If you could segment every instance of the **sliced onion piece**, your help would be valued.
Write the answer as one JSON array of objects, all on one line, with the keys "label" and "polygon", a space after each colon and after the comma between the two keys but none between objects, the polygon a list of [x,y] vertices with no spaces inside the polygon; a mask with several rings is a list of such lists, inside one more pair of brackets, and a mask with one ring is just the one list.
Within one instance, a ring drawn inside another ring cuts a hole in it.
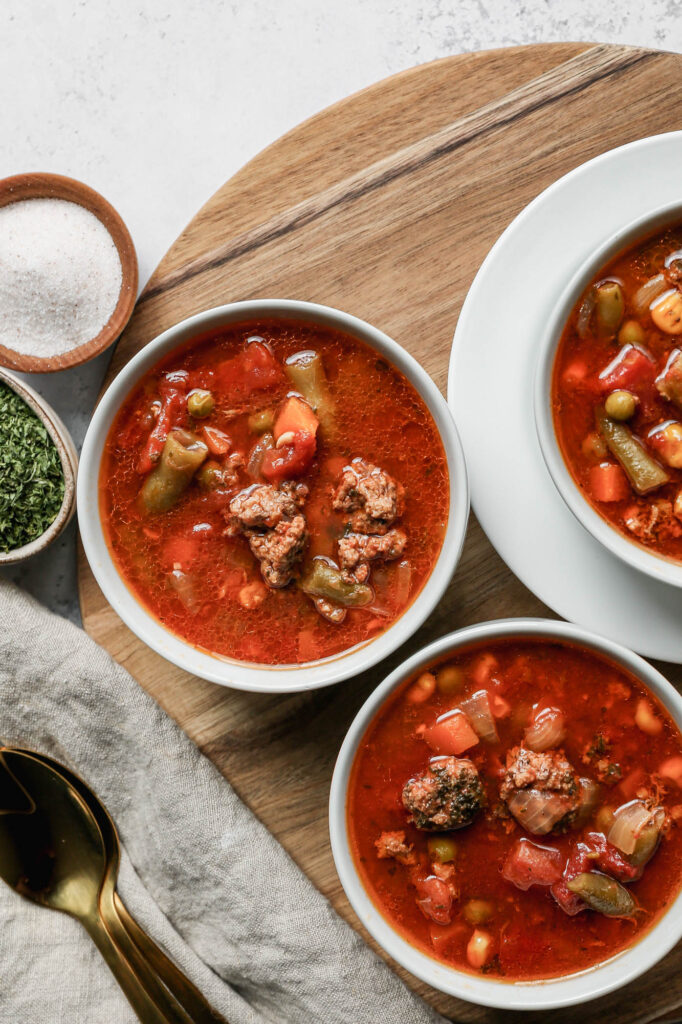
[{"label": "sliced onion piece", "polygon": [[467,715],[475,731],[480,738],[492,743],[498,742],[499,738],[491,708],[487,690],[479,690],[459,704],[460,709]]},{"label": "sliced onion piece", "polygon": [[558,746],[562,741],[565,735],[565,717],[562,711],[554,707],[547,707],[536,713],[530,725],[525,732],[524,745],[535,752],[542,752]]},{"label": "sliced onion piece", "polygon": [[393,590],[393,594],[395,606],[401,608],[406,605],[409,599],[412,576],[412,568],[409,561],[405,560],[398,563],[395,573],[395,581]]},{"label": "sliced onion piece", "polygon": [[632,305],[639,316],[647,312],[653,301],[664,291],[670,287],[663,274],[658,274],[645,282],[635,293],[632,299]]},{"label": "sliced onion piece", "polygon": [[571,805],[566,796],[552,791],[542,791],[534,789],[525,789],[514,794],[507,802],[508,809],[520,825],[530,832],[537,835],[544,835],[550,832],[557,823],[570,811]]},{"label": "sliced onion piece", "polygon": [[577,332],[580,338],[584,340],[588,333],[591,320],[596,304],[596,289],[593,285],[585,295],[581,304],[576,323]]},{"label": "sliced onion piece", "polygon": [[643,833],[653,827],[659,832],[665,815],[663,808],[658,807],[653,809],[647,807],[644,801],[637,799],[623,805],[615,811],[614,820],[607,837],[608,841],[614,845],[626,855],[632,855],[635,851],[639,840]]}]

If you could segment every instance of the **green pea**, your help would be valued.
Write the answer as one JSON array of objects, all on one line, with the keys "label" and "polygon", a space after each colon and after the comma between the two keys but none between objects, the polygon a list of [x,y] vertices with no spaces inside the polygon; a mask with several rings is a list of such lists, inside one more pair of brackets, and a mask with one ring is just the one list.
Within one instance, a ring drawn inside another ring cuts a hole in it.
[{"label": "green pea", "polygon": [[617,390],[608,395],[605,402],[605,408],[607,415],[616,420],[623,421],[629,420],[633,416],[636,409],[637,401],[634,395],[630,392],[626,390]]}]

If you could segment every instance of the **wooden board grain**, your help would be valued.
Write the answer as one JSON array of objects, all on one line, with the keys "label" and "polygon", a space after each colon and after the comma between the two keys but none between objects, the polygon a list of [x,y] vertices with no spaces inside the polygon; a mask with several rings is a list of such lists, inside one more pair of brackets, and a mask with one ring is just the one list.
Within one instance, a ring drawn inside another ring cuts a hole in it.
[{"label": "wooden board grain", "polygon": [[[556,44],[462,55],[407,71],[357,94],[301,125],[255,158],[208,201],[170,250],[148,284],[111,363],[109,379],[150,339],[185,316],[227,301],[261,297],[290,297],[331,304],[373,322],[412,352],[445,392],[449,351],[458,313],[478,266],[501,231],[538,192],[583,161],[634,139],[680,128],[682,57],[659,52],[584,44]],[[364,676],[323,691],[281,698],[231,692],[185,675],[147,649],[122,624],[104,600],[81,553],[79,571],[81,605],[86,628],[187,731],[345,918],[358,927],[338,882],[330,854],[326,819],[329,782],[339,744],[357,708],[380,679],[409,653],[443,633],[474,622],[504,616],[551,614],[506,568],[472,518],[463,557],[443,602],[422,629],[396,656]],[[582,1021],[642,1022],[673,1014],[682,1003],[682,949],[676,950],[642,980],[580,1009]],[[518,1015],[476,1007],[439,994],[401,972],[406,981],[451,1019],[466,1022],[500,1021]],[[576,1020],[575,1009],[552,1014],[556,1021]],[[682,671],[663,666],[678,685]]]}]

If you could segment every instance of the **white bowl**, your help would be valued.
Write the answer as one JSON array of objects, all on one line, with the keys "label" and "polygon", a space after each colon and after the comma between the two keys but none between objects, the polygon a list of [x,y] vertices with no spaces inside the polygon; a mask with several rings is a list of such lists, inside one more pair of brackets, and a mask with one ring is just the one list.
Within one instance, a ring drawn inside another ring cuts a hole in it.
[{"label": "white bowl", "polygon": [[534,409],[537,433],[543,457],[555,485],[569,509],[590,534],[616,556],[628,564],[660,581],[682,587],[682,564],[652,551],[624,536],[596,511],[583,494],[574,479],[559,448],[554,427],[551,403],[552,372],[558,344],[572,310],[591,281],[605,264],[620,252],[663,227],[682,222],[682,203],[659,208],[630,223],[607,240],[583,265],[570,281],[558,300],[548,321],[540,343],[535,381]]},{"label": "white bowl", "polygon": [[[77,493],[79,525],[85,553],[99,586],[117,614],[140,639],[160,655],[187,672],[213,682],[243,690],[277,693],[303,691],[324,686],[358,674],[392,653],[423,624],[444,593],[459,560],[468,521],[469,501],[467,474],[460,440],[447,404],[434,383],[411,355],[384,333],[358,318],[325,306],[293,300],[256,300],[229,304],[197,314],[172,327],[144,347],[116,377],[97,406],[85,438],[81,456]],[[195,336],[235,322],[271,317],[313,322],[354,335],[380,353],[410,381],[425,402],[435,422],[444,447],[450,479],[450,511],[442,548],[433,570],[416,599],[386,632],[363,644],[329,658],[301,665],[276,666],[251,664],[208,654],[172,634],[139,602],[120,575],[106,543],[99,512],[98,481],[101,458],[107,434],[120,407],[140,377],[169,352]]]},{"label": "white bowl", "polygon": [[408,678],[440,657],[470,644],[512,637],[531,637],[572,642],[605,655],[640,679],[662,702],[682,730],[682,698],[664,677],[639,656],[619,645],[572,624],[544,619],[506,619],[483,623],[455,632],[436,641],[414,655],[388,677],[371,695],[359,711],[351,725],[339,753],[331,783],[329,823],[332,852],[340,881],[359,920],[379,944],[392,958],[418,978],[440,991],[480,1005],[519,1010],[547,1010],[583,1002],[601,996],[630,982],[657,963],[682,937],[682,893],[678,896],[654,927],[631,947],[602,964],[575,974],[545,981],[507,982],[474,975],[448,966],[417,950],[396,931],[371,899],[358,873],[349,844],[346,816],[347,792],[351,769],[359,744],[378,710],[390,695]]}]

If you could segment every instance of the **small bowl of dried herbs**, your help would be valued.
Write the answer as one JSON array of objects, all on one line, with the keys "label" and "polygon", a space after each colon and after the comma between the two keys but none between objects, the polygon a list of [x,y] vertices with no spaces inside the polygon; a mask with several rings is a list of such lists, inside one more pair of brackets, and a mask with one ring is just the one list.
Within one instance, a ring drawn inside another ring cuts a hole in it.
[{"label": "small bowl of dried herbs", "polygon": [[78,462],[75,446],[64,424],[48,403],[32,388],[6,370],[0,368],[0,565],[22,561],[43,550],[60,534],[72,517],[75,509],[75,486]]}]

